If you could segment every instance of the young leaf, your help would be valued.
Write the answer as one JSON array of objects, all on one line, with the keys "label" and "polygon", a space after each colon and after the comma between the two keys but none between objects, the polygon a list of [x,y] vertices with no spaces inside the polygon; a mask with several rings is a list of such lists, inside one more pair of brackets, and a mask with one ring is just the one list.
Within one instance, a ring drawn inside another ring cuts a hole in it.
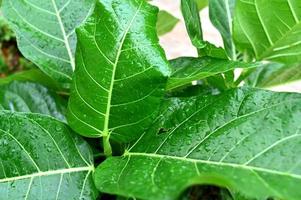
[{"label": "young leaf", "polygon": [[169,13],[163,10],[160,10],[158,14],[157,28],[157,32],[159,36],[163,35],[171,31],[176,25],[179,21],[179,19],[178,19]]},{"label": "young leaf", "polygon": [[72,74],[75,67],[74,56],[76,41],[75,28],[81,24],[86,19],[94,5],[94,0],[73,0],[75,1],[66,0],[58,1],[54,0],[50,0],[46,2],[38,0],[25,1],[19,0],[4,0],[2,6],[3,13],[10,23],[17,36],[18,44],[20,50],[25,57],[34,63],[49,76],[64,84],[70,83]]},{"label": "young leaf", "polygon": [[198,50],[199,55],[202,56],[208,56],[220,58],[227,58],[227,57],[224,50],[225,49],[219,48],[210,43],[206,41],[204,41],[203,36],[200,18],[198,9],[195,0],[181,0],[181,10],[184,18],[187,31],[189,36],[192,43]]},{"label": "young leaf", "polygon": [[300,53],[301,47],[301,12],[300,1],[296,0],[286,0],[280,1],[276,0],[272,0],[268,2],[261,0],[237,0],[234,21],[234,38],[239,50],[248,52],[250,54],[254,55],[257,60],[268,60],[286,63],[295,63],[301,61]]},{"label": "young leaf", "polygon": [[199,49],[201,49],[205,47],[206,45],[205,40],[204,42],[203,37],[201,23],[199,13],[195,0],[181,0],[181,9],[185,22],[186,28],[190,38],[193,45]]},{"label": "young leaf", "polygon": [[0,104],[2,109],[9,110],[13,112],[27,112],[38,113],[52,116],[62,121],[66,121],[65,115],[67,102],[46,88],[38,84],[27,82],[19,82],[15,81],[7,85],[0,86]]},{"label": "young leaf", "polygon": [[0,111],[0,160],[0,193],[1,199],[96,199],[97,195],[92,177],[93,167],[93,162],[91,152],[87,143],[75,134],[64,124],[52,118],[37,114],[11,113],[4,111]]},{"label": "young leaf", "polygon": [[299,64],[288,65],[277,63],[267,63],[269,64],[264,64],[256,69],[256,70],[249,75],[245,81],[248,85],[255,87],[259,87],[264,88],[271,87],[288,83],[295,81],[301,80],[301,65]]},{"label": "young leaf", "polygon": [[209,11],[210,19],[213,24],[220,32],[222,36],[225,48],[227,54],[231,59],[236,60],[236,49],[234,43],[232,39],[232,29],[233,13],[235,2],[235,0],[213,0],[209,1]]},{"label": "young leaf", "polygon": [[95,176],[96,187],[103,192],[146,199],[176,199],[187,187],[197,184],[211,184],[227,188],[251,198],[266,199],[273,196],[282,199],[297,200],[301,198],[300,186],[301,182],[300,160],[301,156],[301,94],[277,93],[254,89],[237,89],[228,91],[218,96],[213,96],[178,99],[170,99],[164,107],[162,113],[154,123],[155,125],[147,132],[121,157],[110,157],[96,169]]},{"label": "young leaf", "polygon": [[86,24],[77,31],[78,37],[78,46],[76,54],[77,67],[74,78],[74,83],[70,100],[69,107],[68,121],[72,128],[82,135],[89,137],[99,137],[103,136],[106,141],[110,136],[117,141],[130,141],[140,136],[144,129],[148,127],[157,113],[163,96],[164,96],[167,79],[170,73],[168,62],[165,57],[164,53],[158,43],[158,38],[156,32],[156,25],[158,9],[145,2],[144,0],[127,0],[123,1],[111,0],[107,0],[96,4],[96,8],[93,15],[89,18]]},{"label": "young leaf", "polygon": [[171,61],[172,70],[172,74],[168,82],[167,86],[167,90],[172,90],[184,86],[191,85],[192,81],[200,80],[205,78],[230,71],[236,68],[248,68],[257,67],[258,63],[246,63],[226,60],[215,58],[205,57],[197,58],[187,57],[183,57]]}]

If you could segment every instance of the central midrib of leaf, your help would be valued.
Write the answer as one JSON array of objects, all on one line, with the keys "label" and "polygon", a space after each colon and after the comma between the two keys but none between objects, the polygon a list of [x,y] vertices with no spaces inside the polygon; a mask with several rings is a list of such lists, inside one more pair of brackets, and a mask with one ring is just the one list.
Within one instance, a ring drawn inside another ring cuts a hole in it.
[{"label": "central midrib of leaf", "polygon": [[62,33],[65,45],[70,61],[71,66],[73,71],[75,70],[75,63],[72,51],[71,50],[71,49],[65,29],[61,18],[60,13],[57,7],[55,0],[51,0],[54,8],[59,25]]},{"label": "central midrib of leaf", "polygon": [[92,166],[84,166],[86,167],[82,167],[70,168],[62,169],[47,171],[40,172],[24,175],[13,177],[9,177],[2,179],[0,179],[0,183],[5,182],[9,182],[14,181],[31,178],[47,176],[56,175],[67,174],[78,172],[88,171],[88,175],[91,171],[94,171],[94,167]]},{"label": "central midrib of leaf", "polygon": [[[128,157],[128,161],[129,161],[131,157],[143,157],[156,158],[161,160],[168,159],[175,160],[192,163],[193,164],[200,164],[211,165],[220,166],[231,167],[239,169],[242,169],[250,171],[257,171],[264,172],[272,174],[276,174],[279,175],[292,177],[301,180],[301,175],[295,174],[291,174],[266,168],[264,168],[243,164],[232,163],[224,162],[219,162],[207,160],[201,160],[190,158],[175,156],[151,153],[141,153],[131,152],[127,152],[122,156],[127,157]],[[124,168],[126,167],[125,165]]]},{"label": "central midrib of leaf", "polygon": [[103,135],[104,139],[107,139],[107,136],[109,139],[110,134],[109,127],[110,113],[111,109],[112,95],[114,87],[115,77],[117,67],[121,53],[126,37],[135,19],[141,8],[143,2],[141,2],[136,12],[132,18],[127,28],[126,28],[120,43],[116,57],[116,59],[113,66],[112,74],[109,91],[108,94],[108,100],[106,110],[105,118]]}]

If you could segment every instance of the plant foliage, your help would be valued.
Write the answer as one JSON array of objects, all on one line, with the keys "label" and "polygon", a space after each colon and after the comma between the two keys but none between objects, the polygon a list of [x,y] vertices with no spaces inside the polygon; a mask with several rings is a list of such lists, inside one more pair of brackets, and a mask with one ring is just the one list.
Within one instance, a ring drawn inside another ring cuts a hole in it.
[{"label": "plant foliage", "polygon": [[[274,199],[301,200],[301,95],[296,93],[281,93],[260,89],[300,80],[300,32],[301,8],[298,0],[212,0],[208,1],[182,0],[180,7],[189,38],[198,52],[198,57],[181,57],[168,61],[157,36],[170,32],[179,20],[172,15],[155,7],[145,0],[51,0],[47,1],[29,0],[3,0],[1,10],[13,31],[0,37],[3,44],[16,36],[20,52],[32,63],[30,69],[11,74],[5,73],[0,81],[0,199],[67,199],[155,199],[165,200],[187,199],[252,200]],[[199,11],[208,5],[211,23],[219,30],[225,47],[217,47],[204,39]],[[10,30],[6,23],[0,30]],[[6,55],[6,47],[0,51]],[[242,71],[239,75],[237,69]]]}]

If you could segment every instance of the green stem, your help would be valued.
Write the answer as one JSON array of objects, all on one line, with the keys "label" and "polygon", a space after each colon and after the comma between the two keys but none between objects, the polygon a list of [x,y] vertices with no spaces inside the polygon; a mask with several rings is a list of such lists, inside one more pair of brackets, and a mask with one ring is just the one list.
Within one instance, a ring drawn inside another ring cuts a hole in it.
[{"label": "green stem", "polygon": [[103,142],[104,154],[107,158],[108,157],[112,156],[112,148],[109,140],[110,138],[110,133],[106,132],[108,133],[103,134]]}]

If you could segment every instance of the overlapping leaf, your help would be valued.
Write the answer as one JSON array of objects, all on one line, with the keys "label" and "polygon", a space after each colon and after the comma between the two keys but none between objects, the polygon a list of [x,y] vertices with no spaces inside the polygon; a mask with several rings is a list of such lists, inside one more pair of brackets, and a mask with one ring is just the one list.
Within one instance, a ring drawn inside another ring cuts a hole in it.
[{"label": "overlapping leaf", "polygon": [[4,15],[12,25],[12,27],[16,34],[19,48],[25,57],[32,61],[43,70],[46,74],[59,81],[64,85],[70,83],[72,74],[75,67],[74,59],[74,55],[76,43],[76,39],[75,28],[81,24],[86,19],[94,5],[94,0],[51,0],[47,1],[33,0],[3,0],[2,9]]},{"label": "overlapping leaf", "polygon": [[191,85],[192,81],[200,80],[209,77],[227,72],[232,70],[236,68],[251,68],[259,65],[256,63],[246,63],[226,60],[208,57],[195,58],[189,57],[183,57],[171,61],[172,70],[172,74],[169,80],[167,85],[167,89],[170,90],[180,87]]},{"label": "overlapping leaf", "polygon": [[77,67],[74,78],[74,83],[69,105],[69,111],[68,120],[71,127],[79,133],[89,137],[112,136],[114,140],[123,141],[129,141],[139,137],[143,130],[149,126],[158,111],[162,97],[164,96],[166,84],[170,71],[168,63],[162,50],[158,43],[158,39],[156,31],[156,22],[158,9],[150,5],[143,0],[127,0],[123,1],[111,0],[105,0],[97,4],[93,15],[88,19],[86,24],[78,30],[78,46],[76,56]]},{"label": "overlapping leaf", "polygon": [[0,79],[0,86],[8,84],[14,81],[28,81],[38,83],[43,85],[54,90],[58,90],[62,88],[61,87],[56,81],[52,79],[40,70],[38,69],[29,69],[31,70],[20,71],[22,72],[17,72],[11,75],[4,77]]},{"label": "overlapping leaf", "polygon": [[301,80],[301,65],[299,64],[287,65],[279,63],[267,63],[269,64],[265,64],[260,67],[258,67],[255,71],[251,73],[245,81],[247,84],[251,86],[264,88],[282,85],[285,84],[292,82]]},{"label": "overlapping leaf", "polygon": [[2,109],[9,110],[13,112],[25,112],[38,113],[47,115],[52,116],[62,121],[66,121],[65,115],[66,113],[66,108],[67,102],[63,99],[46,88],[41,85],[33,83],[27,82],[19,82],[15,81],[7,85],[0,86],[0,104]]},{"label": "overlapping leaf", "polygon": [[264,0],[237,0],[237,3],[235,11],[234,26],[234,38],[238,46],[241,51],[246,51],[255,56],[256,59],[260,60],[264,59],[286,63],[295,63],[301,61],[300,53],[301,51],[301,8],[299,0],[272,0],[268,2]]},{"label": "overlapping leaf", "polygon": [[277,93],[253,89],[238,89],[229,91],[221,95],[180,99],[170,99],[163,108],[161,116],[155,121],[155,125],[127,150],[122,157],[113,157],[108,159],[97,168],[95,175],[96,187],[104,192],[145,199],[176,199],[186,188],[195,184],[213,184],[237,191],[250,198],[266,199],[273,196],[282,199],[297,200],[301,198],[301,192],[299,187],[301,183],[300,161],[301,157],[301,94]]},{"label": "overlapping leaf", "polygon": [[25,114],[11,113],[4,111],[0,111],[0,199],[96,199],[97,193],[92,179],[93,163],[90,150],[86,143],[69,129],[66,125],[54,119],[37,114]]}]

